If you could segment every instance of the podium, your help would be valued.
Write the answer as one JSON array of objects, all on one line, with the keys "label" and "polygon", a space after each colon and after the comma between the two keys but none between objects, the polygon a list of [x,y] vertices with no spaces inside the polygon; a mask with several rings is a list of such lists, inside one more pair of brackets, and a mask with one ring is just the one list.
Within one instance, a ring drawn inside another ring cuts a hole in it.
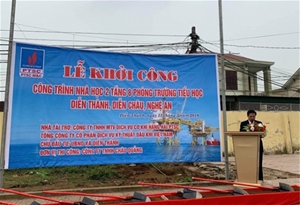
[{"label": "podium", "polygon": [[237,176],[237,181],[240,182],[255,184],[258,184],[259,164],[260,139],[264,132],[245,132],[233,131],[229,131],[224,133],[232,137],[235,157]]}]

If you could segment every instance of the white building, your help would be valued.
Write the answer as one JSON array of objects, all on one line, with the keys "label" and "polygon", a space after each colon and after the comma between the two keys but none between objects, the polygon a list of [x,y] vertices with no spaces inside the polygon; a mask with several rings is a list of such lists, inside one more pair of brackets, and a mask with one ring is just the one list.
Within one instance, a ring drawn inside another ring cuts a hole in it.
[{"label": "white building", "polygon": [[[259,94],[258,85],[258,78],[263,83],[264,89],[260,92],[264,92],[266,96],[270,96],[272,91],[271,84],[271,71],[270,67],[275,63],[273,62],[263,61],[259,61],[251,59],[245,57],[232,54],[224,54],[224,63],[226,78],[226,95],[244,95],[251,96]],[[259,77],[258,72],[263,72],[262,77]],[[219,70],[219,76],[221,76],[221,68]],[[219,68],[220,68],[220,59],[219,61]],[[222,87],[220,83],[220,88]]]}]

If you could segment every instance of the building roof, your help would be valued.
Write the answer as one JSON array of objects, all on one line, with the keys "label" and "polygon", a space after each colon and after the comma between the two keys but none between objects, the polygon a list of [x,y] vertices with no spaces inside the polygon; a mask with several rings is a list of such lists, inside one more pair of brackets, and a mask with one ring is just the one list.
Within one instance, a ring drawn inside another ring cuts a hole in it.
[{"label": "building roof", "polygon": [[225,59],[229,60],[242,61],[244,62],[249,61],[255,61],[255,60],[241,56],[232,54],[224,54]]},{"label": "building roof", "polygon": [[298,69],[287,81],[283,86],[283,88],[287,89],[288,88],[294,83],[292,82],[296,82],[294,81],[299,80],[300,76],[300,68],[298,68]]},{"label": "building roof", "polygon": [[[270,66],[274,64],[274,62],[267,61],[263,61],[251,59],[243,56],[229,53],[228,54],[224,54],[224,59],[228,61],[232,61],[237,63],[252,64],[259,65]],[[213,53],[218,55],[218,59],[220,59],[220,54],[218,53]],[[196,52],[200,54],[203,53],[207,53],[205,52]]]},{"label": "building roof", "polygon": [[291,87],[292,85],[295,81],[300,79],[300,68],[298,68],[298,69],[287,81],[281,88],[276,89],[272,90],[272,93],[276,93],[284,91],[290,90],[290,89],[295,91],[296,92],[300,93],[300,88],[299,84],[298,87]]}]

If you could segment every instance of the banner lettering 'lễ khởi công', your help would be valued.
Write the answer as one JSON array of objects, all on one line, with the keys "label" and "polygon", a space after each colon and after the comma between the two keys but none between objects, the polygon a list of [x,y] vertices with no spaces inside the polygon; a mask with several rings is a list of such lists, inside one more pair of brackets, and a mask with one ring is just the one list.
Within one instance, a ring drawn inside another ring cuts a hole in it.
[{"label": "banner lettering 'l\u1ec5 kh\u1edfi c\u00f4ng'", "polygon": [[216,55],[151,55],[103,52],[82,50],[18,43],[14,43],[11,78],[10,83],[9,111],[7,127],[6,153],[5,168],[19,168],[53,166],[133,163],[173,162],[221,161],[219,122],[219,99]]}]

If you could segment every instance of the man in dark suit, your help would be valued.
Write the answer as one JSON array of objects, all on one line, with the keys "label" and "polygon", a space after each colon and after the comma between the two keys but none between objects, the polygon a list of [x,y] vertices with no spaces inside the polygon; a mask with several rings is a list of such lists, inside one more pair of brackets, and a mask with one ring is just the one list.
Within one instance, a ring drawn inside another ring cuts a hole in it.
[{"label": "man in dark suit", "polygon": [[[241,121],[240,127],[240,131],[246,131],[248,130],[244,128],[246,127],[250,124],[256,123],[258,124],[263,122],[255,120],[257,114],[255,110],[249,110],[248,109],[247,114],[248,119],[242,122]],[[263,181],[263,172],[262,168],[263,152],[263,144],[261,138],[260,139],[260,144],[259,161],[259,180]]]}]

